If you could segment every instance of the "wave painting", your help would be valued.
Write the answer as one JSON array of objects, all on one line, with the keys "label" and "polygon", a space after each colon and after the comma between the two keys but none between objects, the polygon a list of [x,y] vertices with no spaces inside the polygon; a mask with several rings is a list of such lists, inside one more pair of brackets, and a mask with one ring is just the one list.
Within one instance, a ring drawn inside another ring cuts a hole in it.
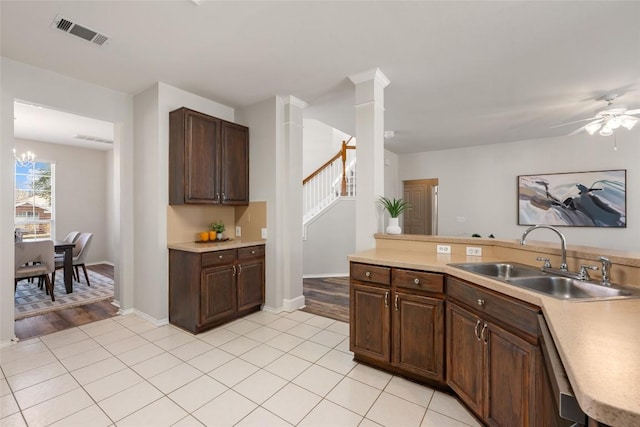
[{"label": "wave painting", "polygon": [[518,221],[519,225],[528,225],[541,224],[563,226],[602,227],[626,227],[626,170],[604,171],[552,174],[518,176]]}]

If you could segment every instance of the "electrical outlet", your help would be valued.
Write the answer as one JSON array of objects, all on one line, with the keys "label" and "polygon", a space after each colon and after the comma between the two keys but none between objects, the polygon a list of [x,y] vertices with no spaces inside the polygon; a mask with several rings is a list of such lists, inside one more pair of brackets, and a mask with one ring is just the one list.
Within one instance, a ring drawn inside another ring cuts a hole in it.
[{"label": "electrical outlet", "polygon": [[261,238],[263,239],[267,239],[267,228],[262,228],[261,231]]},{"label": "electrical outlet", "polygon": [[241,226],[236,226],[235,233],[236,237],[241,237]]},{"label": "electrical outlet", "polygon": [[471,256],[482,256],[482,248],[476,247],[466,247],[466,255]]},{"label": "electrical outlet", "polygon": [[437,245],[437,253],[442,254],[451,254],[451,246],[449,245]]}]

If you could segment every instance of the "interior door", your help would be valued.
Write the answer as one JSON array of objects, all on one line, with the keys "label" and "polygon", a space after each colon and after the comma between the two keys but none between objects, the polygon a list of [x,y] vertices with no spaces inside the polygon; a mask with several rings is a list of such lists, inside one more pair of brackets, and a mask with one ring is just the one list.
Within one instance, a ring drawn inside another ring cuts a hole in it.
[{"label": "interior door", "polygon": [[411,204],[411,209],[406,210],[403,218],[404,234],[420,234],[433,235],[437,234],[437,198],[438,178],[434,179],[412,180],[404,181],[404,200]]}]

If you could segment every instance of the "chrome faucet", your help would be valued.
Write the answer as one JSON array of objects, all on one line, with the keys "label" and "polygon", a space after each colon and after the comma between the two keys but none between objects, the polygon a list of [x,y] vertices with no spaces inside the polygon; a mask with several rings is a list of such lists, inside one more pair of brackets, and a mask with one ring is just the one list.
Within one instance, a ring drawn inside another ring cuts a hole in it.
[{"label": "chrome faucet", "polygon": [[536,229],[542,228],[551,230],[555,232],[559,236],[561,240],[561,253],[562,259],[560,267],[560,271],[567,271],[566,254],[566,238],[559,230],[552,226],[538,224],[530,227],[523,233],[520,243],[522,245],[526,245],[526,239],[529,233]]},{"label": "chrome faucet", "polygon": [[610,259],[607,258],[601,255],[600,259],[602,263],[602,275],[601,284],[605,286],[609,286],[611,285],[610,280],[610,273],[611,263]]}]

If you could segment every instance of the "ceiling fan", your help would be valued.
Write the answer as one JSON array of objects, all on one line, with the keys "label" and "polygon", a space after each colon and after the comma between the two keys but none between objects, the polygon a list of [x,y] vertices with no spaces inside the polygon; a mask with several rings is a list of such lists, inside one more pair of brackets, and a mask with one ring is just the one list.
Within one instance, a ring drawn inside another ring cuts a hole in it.
[{"label": "ceiling fan", "polygon": [[588,123],[570,133],[569,136],[575,135],[585,131],[590,135],[594,135],[597,131],[602,136],[608,136],[612,135],[614,130],[621,127],[631,130],[640,119],[633,116],[640,115],[640,109],[629,109],[624,105],[613,105],[613,101],[618,97],[618,94],[605,95],[602,99],[607,102],[607,106],[596,111],[593,117],[562,124],[554,127],[564,126],[581,122],[590,121]]}]

